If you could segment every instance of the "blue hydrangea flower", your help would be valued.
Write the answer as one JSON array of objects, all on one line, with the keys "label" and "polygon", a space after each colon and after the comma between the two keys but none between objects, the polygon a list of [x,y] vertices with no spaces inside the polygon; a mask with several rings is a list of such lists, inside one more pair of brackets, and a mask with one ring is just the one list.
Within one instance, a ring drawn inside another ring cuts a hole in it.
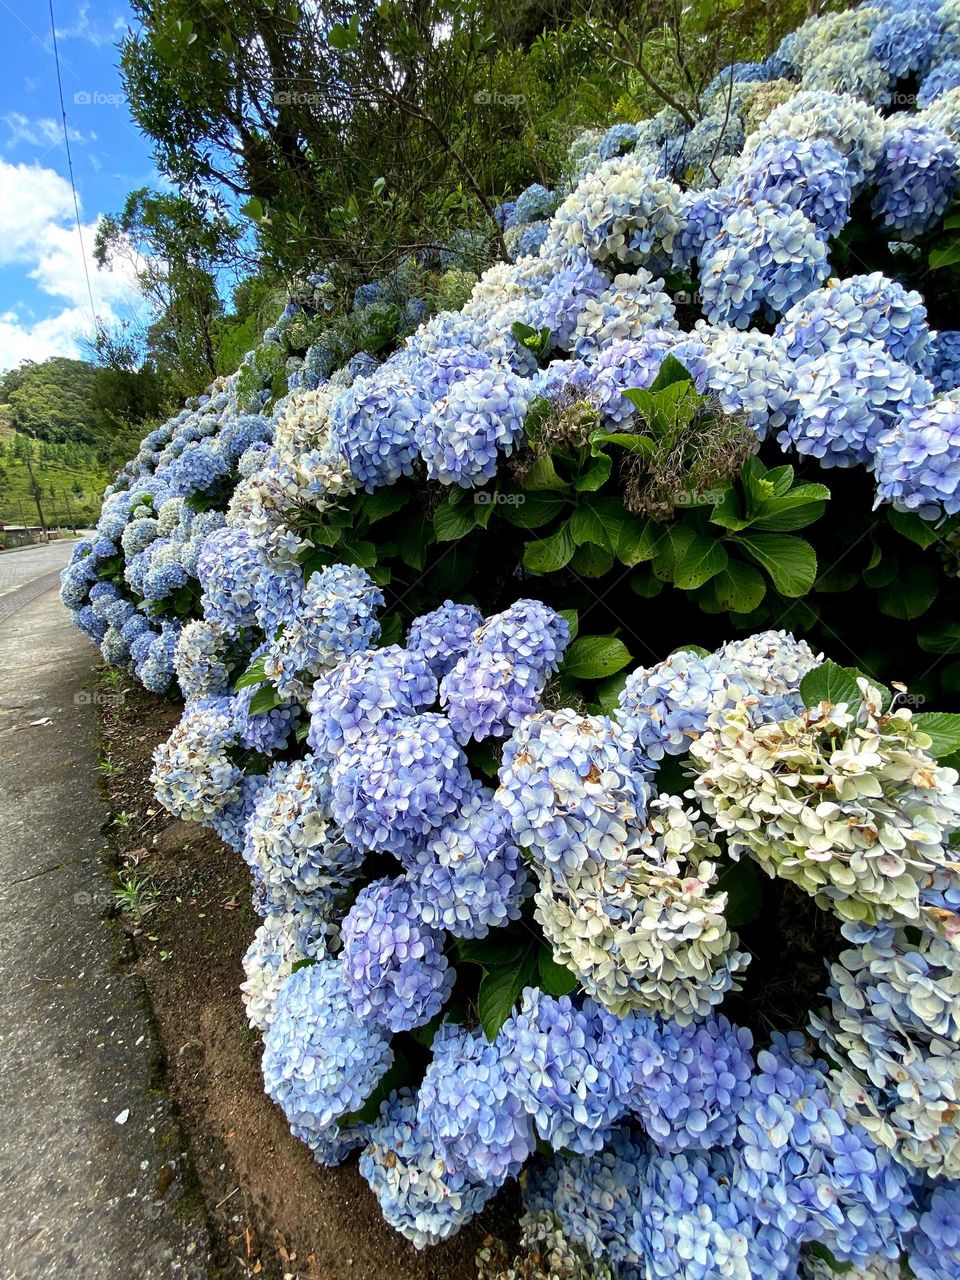
[{"label": "blue hydrangea flower", "polygon": [[638,338],[650,328],[678,328],[673,301],[663,288],[664,281],[653,277],[650,271],[642,268],[634,274],[617,274],[605,292],[596,298],[588,298],[580,310],[573,336],[573,353],[577,358],[591,360],[611,343]]},{"label": "blue hydrangea flower", "polygon": [[566,1149],[583,1154],[599,1151],[610,1137],[612,1128],[625,1110],[628,1087],[622,1044],[615,1030],[618,1021],[587,999],[578,1010],[567,995],[556,999],[528,986],[523,992],[521,1009],[504,1023],[494,1041],[510,1088],[533,1118],[538,1134],[557,1150]]},{"label": "blue hydrangea flower", "polygon": [[629,738],[607,717],[582,716],[565,709],[531,716],[520,725],[504,749],[497,800],[509,816],[514,839],[538,861],[558,872],[599,867],[608,862],[618,862],[638,840],[636,827],[645,815],[648,791],[643,781],[633,772]]},{"label": "blue hydrangea flower", "polygon": [[218,622],[233,633],[256,622],[256,586],[261,574],[265,571],[263,557],[255,540],[244,530],[224,527],[213,532],[203,541],[196,563],[196,575],[202,588],[202,605],[205,617],[210,621]]},{"label": "blue hydrangea flower", "polygon": [[799,363],[796,369],[796,412],[777,437],[784,447],[794,446],[800,454],[816,457],[824,467],[847,467],[859,464],[871,465],[881,437],[887,434],[902,415],[930,402],[933,394],[931,385],[910,367],[892,358],[880,343],[853,340],[827,350],[823,355]]},{"label": "blue hydrangea flower", "polygon": [[921,110],[928,107],[952,89],[960,88],[960,57],[953,57],[941,62],[932,68],[922,79],[917,96],[917,105]]},{"label": "blue hydrangea flower", "polygon": [[404,877],[393,880],[378,880],[362,889],[342,924],[342,954],[343,976],[353,1000],[353,1006],[359,1017],[396,1033],[424,1025],[439,1013],[452,991],[455,974],[443,952],[443,933],[426,924],[419,915],[411,889]]},{"label": "blue hydrangea flower", "polygon": [[501,453],[509,455],[523,435],[524,418],[531,396],[530,384],[505,367],[475,371],[454,384],[423,416],[416,426],[416,440],[430,478],[468,489],[495,477]]},{"label": "blue hydrangea flower", "polygon": [[824,1241],[837,1259],[862,1264],[875,1254],[895,1259],[900,1251],[899,1232],[913,1226],[912,1197],[906,1174],[883,1148],[876,1146],[862,1126],[851,1127],[832,1104],[824,1068],[803,1051],[803,1035],[793,1032],[788,1038],[775,1033],[770,1049],[758,1052],[749,1096],[741,1108],[738,1131],[744,1157],[740,1188],[752,1198],[759,1219],[795,1238]]},{"label": "blue hydrangea flower", "polygon": [[626,1037],[628,1058],[634,1066],[634,1086],[629,1107],[661,1149],[674,1152],[730,1145],[736,1136],[738,1112],[743,1101],[749,1094],[753,1066],[751,1033],[745,1028],[735,1026],[720,1014],[684,1026],[667,1020],[637,1019]]},{"label": "blue hydrangea flower", "polygon": [[556,194],[537,182],[522,191],[514,203],[512,214],[505,229],[521,226],[550,217],[556,209],[559,199]]},{"label": "blue hydrangea flower", "polygon": [[651,328],[637,339],[614,342],[605,347],[591,367],[593,371],[589,392],[590,401],[599,409],[604,424],[613,431],[636,414],[636,408],[623,393],[626,389],[645,389],[653,382],[666,355],[676,353],[681,348],[688,367],[695,376],[702,371],[690,357],[706,350],[695,340],[674,329]]},{"label": "blue hydrangea flower", "polygon": [[360,1157],[360,1171],[377,1197],[384,1219],[419,1249],[436,1244],[454,1234],[480,1211],[496,1190],[496,1185],[471,1180],[464,1170],[449,1168],[441,1152],[418,1121],[415,1097],[403,1089],[382,1104],[379,1119],[371,1126],[370,1140]]},{"label": "blue hydrangea flower", "polygon": [[924,73],[934,59],[944,57],[951,44],[955,50],[955,40],[948,43],[946,34],[937,19],[934,11],[920,5],[888,14],[874,29],[870,37],[870,54],[897,80]]},{"label": "blue hydrangea flower", "polygon": [[344,744],[356,744],[373,728],[383,720],[410,715],[430,707],[437,699],[437,682],[426,659],[420,652],[394,645],[353,655],[316,680],[307,709],[311,719],[307,742],[318,756],[332,761]]},{"label": "blue hydrangea flower", "polygon": [[331,810],[331,787],[324,770],[309,756],[302,760],[276,764],[267,776],[267,781],[257,797],[256,806],[249,822],[244,857],[268,887],[275,901],[293,905],[297,899],[322,900],[331,898],[345,889],[362,862],[362,854],[347,842]]},{"label": "blue hydrangea flower", "polygon": [[702,735],[717,707],[726,700],[726,677],[715,654],[703,656],[687,650],[679,650],[651,668],[638,668],[629,675],[619,696],[615,717],[636,753],[638,764],[651,773],[663,756],[685,754],[693,741]]},{"label": "blue hydrangea flower", "polygon": [[960,1184],[955,1183],[935,1187],[931,1192],[924,1211],[919,1215],[918,1226],[909,1243],[908,1259],[912,1273],[919,1280],[950,1280],[960,1273]]},{"label": "blue hydrangea flower", "polygon": [[706,388],[717,396],[724,412],[733,415],[743,415],[761,441],[769,431],[782,427],[794,409],[795,372],[782,340],[750,330],[720,329],[707,345],[703,359],[707,369]]},{"label": "blue hydrangea flower", "polygon": [[528,716],[539,709],[544,677],[533,667],[523,662],[516,662],[505,654],[496,654],[470,649],[441,681],[439,700],[457,740],[465,746],[472,739],[482,741],[491,737],[506,737]]},{"label": "blue hydrangea flower", "polygon": [[347,838],[358,849],[382,850],[403,857],[415,857],[428,836],[457,810],[471,782],[466,760],[446,718],[434,712],[382,722],[359,743],[342,749],[332,769],[333,811]]},{"label": "blue hydrangea flower", "polygon": [[464,938],[485,938],[491,928],[498,928],[520,917],[520,906],[528,891],[526,870],[520,852],[512,840],[505,812],[495,803],[493,791],[473,781],[457,811],[429,839],[411,867],[410,882],[420,916],[425,923]]},{"label": "blue hydrangea flower", "polygon": [[582,1246],[590,1257],[599,1262],[612,1262],[626,1276],[637,1274],[642,1261],[630,1244],[640,1171],[646,1151],[646,1140],[625,1126],[614,1130],[610,1140],[601,1151],[585,1156],[555,1156],[546,1168],[533,1165],[525,1176],[524,1203],[528,1213],[543,1209],[560,1220],[565,1238]]},{"label": "blue hydrangea flower", "polygon": [[266,1094],[281,1107],[295,1134],[305,1141],[329,1139],[335,1135],[337,1118],[360,1109],[393,1062],[393,1054],[388,1041],[376,1027],[364,1023],[354,1011],[337,962],[326,957],[291,974],[283,983],[277,997],[273,1020],[264,1037],[263,1071]]},{"label": "blue hydrangea flower", "polygon": [[450,1170],[463,1169],[472,1180],[495,1186],[517,1175],[535,1147],[532,1121],[509,1086],[497,1044],[490,1044],[484,1035],[444,1021],[432,1041],[432,1058],[420,1087],[417,1108],[417,1120],[443,1155]]},{"label": "blue hydrangea flower", "polygon": [[928,519],[937,519],[942,514],[955,515],[960,508],[960,391],[952,391],[925,405],[908,407],[889,432],[880,437],[876,453],[877,496],[879,501],[889,502],[899,510],[916,512]]},{"label": "blue hydrangea flower", "polygon": [[473,636],[471,647],[488,654],[508,656],[545,676],[557,671],[570,638],[570,628],[568,620],[556,611],[538,600],[525,598],[517,601],[505,610],[486,619]]},{"label": "blue hydrangea flower", "polygon": [[209,821],[215,813],[239,797],[242,774],[229,755],[237,740],[230,698],[210,698],[188,703],[180,721],[168,738],[154,753],[151,780],[157,800],[171,813],[186,820]]},{"label": "blue hydrangea flower", "polygon": [[638,141],[639,133],[637,126],[629,123],[616,123],[602,135],[597,147],[600,159],[605,161],[632,150]]},{"label": "blue hydrangea flower", "polygon": [[949,392],[960,389],[960,331],[939,331],[932,336],[929,346],[930,366],[929,377],[936,393]]},{"label": "blue hydrangea flower", "polygon": [[926,373],[929,365],[930,332],[922,296],[877,272],[828,282],[824,288],[812,292],[793,306],[778,324],[776,331],[790,357],[797,360],[815,357],[849,341],[862,340],[881,343],[893,358]]},{"label": "blue hydrangea flower", "polygon": [[467,650],[474,632],[483,621],[483,614],[475,606],[459,604],[447,599],[437,609],[413,619],[407,634],[407,648],[423,655],[438,680],[448,673]]},{"label": "blue hydrangea flower", "polygon": [[740,207],[728,215],[715,239],[705,244],[700,256],[702,304],[705,317],[712,323],[747,328],[758,311],[771,320],[776,320],[798,300],[822,283],[829,273],[825,246],[813,224],[803,213],[764,202]]},{"label": "blue hydrangea flower", "polygon": [[426,407],[417,386],[388,361],[370,376],[357,378],[330,408],[330,445],[345,457],[354,477],[369,493],[378,487],[395,483],[402,476],[412,474],[414,461],[417,455],[416,427]]},{"label": "blue hydrangea flower", "polygon": [[826,236],[834,236],[843,228],[849,217],[852,192],[847,161],[832,143],[823,139],[769,139],[761,143],[734,182],[734,191],[737,197],[800,211]]},{"label": "blue hydrangea flower", "polygon": [[311,574],[294,612],[285,616],[283,630],[268,643],[263,670],[283,697],[295,696],[300,690],[300,679],[305,675],[315,676],[355,652],[369,648],[379,634],[380,626],[374,611],[385,603],[383,595],[366,571],[350,565],[337,564]]},{"label": "blue hydrangea flower", "polygon": [[906,124],[888,131],[875,175],[876,189],[873,204],[874,215],[883,231],[898,233],[903,240],[910,240],[931,229],[942,215],[960,185],[960,155],[955,142],[945,133],[928,125]]},{"label": "blue hydrangea flower", "polygon": [[533,303],[529,325],[539,330],[545,328],[550,331],[551,347],[567,353],[572,348],[575,330],[585,304],[591,300],[597,300],[609,289],[610,279],[583,250],[571,253],[570,259],[552,274],[539,298]]}]

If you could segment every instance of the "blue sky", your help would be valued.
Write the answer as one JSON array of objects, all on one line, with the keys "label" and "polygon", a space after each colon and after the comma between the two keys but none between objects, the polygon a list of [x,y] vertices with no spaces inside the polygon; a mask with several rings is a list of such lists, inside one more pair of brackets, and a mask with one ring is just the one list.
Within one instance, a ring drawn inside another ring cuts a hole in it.
[{"label": "blue sky", "polygon": [[[82,355],[79,338],[93,329],[62,131],[47,0],[0,0],[0,231],[0,370],[55,354]],[[64,97],[82,224],[82,236],[97,313],[109,322],[136,314],[139,305],[127,275],[98,271],[91,258],[95,226],[100,215],[119,211],[129,190],[158,182],[148,141],[139,134],[126,109],[117,66],[117,44],[132,18],[122,0],[54,0]]]}]

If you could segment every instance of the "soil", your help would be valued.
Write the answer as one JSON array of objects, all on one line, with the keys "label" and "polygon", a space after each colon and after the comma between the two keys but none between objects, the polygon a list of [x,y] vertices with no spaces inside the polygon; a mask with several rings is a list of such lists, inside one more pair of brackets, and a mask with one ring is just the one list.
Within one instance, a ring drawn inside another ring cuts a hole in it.
[{"label": "soil", "polygon": [[113,818],[108,828],[116,850],[117,870],[146,884],[139,912],[122,906],[118,917],[132,940],[127,959],[145,981],[165,1055],[166,1083],[180,1112],[210,1224],[218,1277],[255,1276],[312,1280],[476,1280],[475,1252],[488,1236],[515,1236],[516,1187],[507,1187],[481,1216],[452,1240],[420,1253],[384,1223],[374,1196],[358,1172],[356,1156],[334,1171],[318,1167],[305,1147],[291,1136],[283,1115],[264,1094],[260,1066],[260,1038],[247,1025],[238,987],[243,977],[241,961],[259,921],[250,903],[250,879],[242,859],[204,828],[173,819],[153,800],[149,780],[151,754],[180,717],[178,705],[107,673],[100,701],[104,787]]}]

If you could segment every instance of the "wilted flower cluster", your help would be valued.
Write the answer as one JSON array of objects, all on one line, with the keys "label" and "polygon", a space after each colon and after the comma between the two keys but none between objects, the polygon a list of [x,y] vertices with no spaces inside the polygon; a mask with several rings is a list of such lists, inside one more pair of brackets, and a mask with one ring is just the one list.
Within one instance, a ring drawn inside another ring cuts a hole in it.
[{"label": "wilted flower cluster", "polygon": [[924,914],[923,884],[952,858],[947,847],[951,834],[960,828],[960,791],[956,770],[939,766],[927,750],[931,740],[914,724],[908,708],[884,713],[881,693],[861,678],[862,702],[853,705],[824,703],[793,718],[754,726],[746,703],[724,713],[719,726],[692,743],[691,757],[698,771],[694,790],[705,811],[725,835],[732,855],[750,854],[767,871],[797,884],[826,907],[848,920],[921,922]]}]

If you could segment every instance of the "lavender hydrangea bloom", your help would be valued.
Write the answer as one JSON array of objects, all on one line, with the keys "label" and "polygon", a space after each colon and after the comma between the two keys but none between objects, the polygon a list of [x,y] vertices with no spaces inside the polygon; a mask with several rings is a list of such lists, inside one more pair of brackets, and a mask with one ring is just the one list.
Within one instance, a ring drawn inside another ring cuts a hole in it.
[{"label": "lavender hydrangea bloom", "polygon": [[411,886],[419,914],[427,925],[443,929],[461,938],[484,938],[491,928],[498,928],[520,917],[520,906],[528,890],[526,871],[521,854],[511,838],[505,813],[495,802],[492,790],[474,782],[465,794],[459,810],[429,839],[411,869]]},{"label": "lavender hydrangea bloom", "polygon": [[415,713],[432,705],[437,698],[437,682],[424,656],[419,652],[392,646],[351,655],[331,671],[320,676],[315,683],[307,709],[311,718],[307,741],[317,755],[332,762],[344,744],[354,745],[381,721]]},{"label": "lavender hydrangea bloom", "polygon": [[496,367],[469,374],[451,387],[419,420],[416,430],[416,440],[430,478],[470,489],[495,477],[500,453],[510,454],[522,436],[525,414],[531,398],[530,384],[507,368]]},{"label": "lavender hydrangea bloom", "polygon": [[443,952],[443,933],[425,924],[417,911],[411,888],[404,878],[376,881],[362,890],[344,919],[342,929],[343,949],[342,953],[343,975],[359,1017],[396,1033],[424,1025],[439,1013],[451,993],[455,975]]},{"label": "lavender hydrangea bloom", "polygon": [[210,621],[217,622],[234,632],[243,627],[251,627],[256,621],[256,584],[265,567],[260,548],[246,531],[224,527],[210,534],[204,541],[197,559],[197,577],[201,585],[204,616]]},{"label": "lavender hydrangea bloom", "polygon": [[532,987],[523,990],[521,1009],[503,1024],[495,1041],[510,1088],[533,1118],[539,1135],[557,1150],[566,1149],[583,1154],[599,1151],[610,1136],[612,1128],[624,1112],[629,1086],[622,1042],[616,1030],[618,1022],[587,998],[578,1010],[567,995],[556,999]]},{"label": "lavender hydrangea bloom", "polygon": [[440,607],[415,619],[411,624],[407,636],[407,648],[423,655],[438,681],[451,670],[460,656],[466,652],[474,632],[483,621],[483,615],[475,606],[458,604],[446,599]]},{"label": "lavender hydrangea bloom", "polygon": [[917,1229],[910,1239],[908,1257],[911,1271],[918,1280],[952,1280],[960,1271],[960,1185],[936,1186],[930,1194],[924,1210],[920,1215]]},{"label": "lavender hydrangea bloom", "polygon": [[496,1186],[517,1174],[535,1147],[532,1121],[509,1086],[497,1045],[489,1043],[483,1034],[444,1022],[432,1042],[432,1059],[420,1087],[417,1110],[419,1124],[442,1153],[449,1169],[462,1169],[475,1181]]},{"label": "lavender hydrangea bloom", "polygon": [[486,619],[473,636],[472,646],[481,652],[493,655],[506,655],[545,676],[557,671],[570,638],[569,620],[537,599],[520,599],[505,610]]},{"label": "lavender hydrangea bloom", "polygon": [[534,668],[503,654],[496,654],[470,649],[441,681],[440,700],[457,740],[465,745],[473,738],[480,742],[490,737],[506,737],[528,716],[539,709],[544,677]]},{"label": "lavender hydrangea bloom", "polygon": [[960,388],[960,331],[947,330],[938,332],[932,336],[929,346],[930,366],[929,377],[936,393],[955,391]]},{"label": "lavender hydrangea bloom", "polygon": [[369,1143],[360,1157],[360,1171],[377,1197],[385,1221],[420,1249],[447,1239],[480,1211],[496,1190],[496,1186],[471,1179],[464,1171],[448,1169],[442,1154],[417,1119],[416,1101],[408,1090],[393,1093],[382,1105],[379,1120],[371,1127]]},{"label": "lavender hydrangea bloom", "polygon": [[906,124],[889,132],[883,146],[876,174],[876,192],[873,203],[873,213],[883,230],[897,233],[906,241],[929,231],[941,216],[960,185],[960,153],[955,142],[944,132],[930,126]]},{"label": "lavender hydrangea bloom", "polygon": [[747,328],[758,311],[774,321],[798,300],[822,283],[829,273],[825,246],[815,227],[803,213],[764,202],[738,208],[726,218],[716,238],[705,245],[700,257],[703,312],[711,323]]},{"label": "lavender hydrangea bloom", "polygon": [[695,1023],[681,1025],[667,1020],[637,1019],[626,1038],[628,1058],[634,1068],[634,1084],[630,1107],[659,1148],[674,1152],[730,1145],[736,1136],[738,1110],[749,1093],[753,1066],[751,1033],[745,1028],[735,1026],[720,1014]]},{"label": "lavender hydrangea bloom", "polygon": [[277,997],[273,1020],[264,1037],[263,1072],[266,1092],[280,1107],[301,1140],[328,1139],[335,1135],[337,1118],[360,1108],[394,1061],[389,1043],[377,1028],[361,1021],[355,1014],[337,962],[326,957],[291,974],[283,983]]},{"label": "lavender hydrangea bloom", "polygon": [[927,519],[938,519],[942,514],[954,516],[960,509],[960,389],[938,397],[929,404],[909,408],[889,431],[880,437],[876,452],[877,500],[891,503],[899,510],[916,512]]},{"label": "lavender hydrangea bloom", "polygon": [[359,849],[383,850],[401,857],[415,857],[430,834],[457,810],[471,782],[466,760],[445,717],[434,712],[382,722],[358,744],[342,750],[332,770],[333,812],[351,843]]},{"label": "lavender hydrangea bloom", "polygon": [[763,201],[782,208],[793,208],[804,214],[817,229],[827,236],[837,235],[848,220],[852,193],[847,161],[832,143],[823,139],[787,138],[763,141],[733,184],[736,195],[756,203]]},{"label": "lavender hydrangea bloom", "polygon": [[793,445],[799,453],[816,457],[824,467],[872,464],[880,439],[892,429],[901,415],[929,403],[933,394],[931,385],[908,366],[892,358],[879,343],[854,340],[828,350],[823,355],[800,363],[796,370],[796,393],[797,411],[777,437],[784,448]]},{"label": "lavender hydrangea bloom", "polygon": [[579,716],[569,709],[532,715],[520,725],[504,749],[497,800],[508,814],[514,839],[536,859],[559,873],[619,861],[638,841],[636,826],[646,813],[647,786],[633,773],[629,741],[619,727],[605,717]]},{"label": "lavender hydrangea bloom", "polygon": [[716,655],[703,656],[682,648],[651,668],[639,668],[629,675],[619,696],[615,717],[636,754],[638,764],[647,772],[652,772],[664,755],[682,755],[705,730],[711,717],[726,697],[726,678]]},{"label": "lavender hydrangea bloom", "polygon": [[814,358],[832,348],[858,339],[881,343],[894,359],[913,366],[923,373],[928,372],[930,332],[922,296],[877,272],[828,282],[824,288],[812,292],[795,304],[780,321],[776,331],[790,357],[797,359]]},{"label": "lavender hydrangea bloom", "polygon": [[393,484],[402,476],[411,474],[417,453],[415,429],[426,406],[416,385],[389,361],[369,377],[358,377],[330,409],[331,445],[345,457],[356,480],[370,492],[383,485]]},{"label": "lavender hydrangea bloom", "polygon": [[833,1107],[823,1067],[803,1051],[803,1035],[794,1032],[788,1037],[774,1035],[770,1049],[759,1051],[749,1097],[740,1110],[739,1135],[745,1160],[740,1185],[753,1199],[758,1217],[771,1226],[777,1226],[796,1239],[825,1241],[836,1258],[861,1264],[876,1254],[894,1259],[900,1251],[898,1235],[913,1226],[912,1197],[904,1171],[860,1128],[851,1128]]}]

